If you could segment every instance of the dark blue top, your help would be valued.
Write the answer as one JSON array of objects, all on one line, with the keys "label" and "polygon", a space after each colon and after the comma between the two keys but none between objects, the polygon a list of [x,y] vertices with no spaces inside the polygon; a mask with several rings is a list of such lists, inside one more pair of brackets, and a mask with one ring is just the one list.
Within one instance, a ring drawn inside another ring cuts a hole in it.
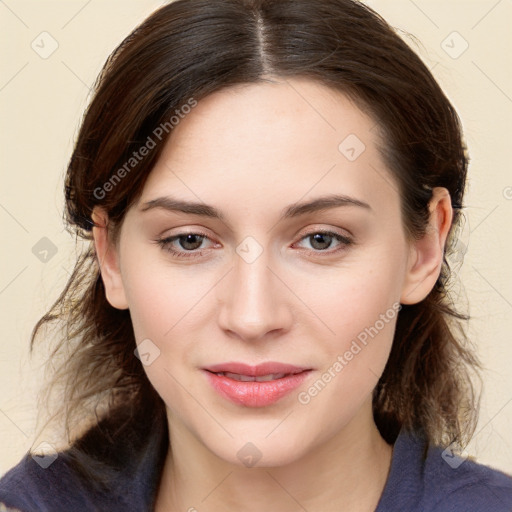
[{"label": "dark blue top", "polygon": [[[468,459],[459,459],[450,452],[438,447],[431,447],[425,452],[425,443],[422,437],[402,430],[395,441],[390,473],[376,512],[512,512],[512,477]],[[21,461],[0,479],[0,509],[2,504],[26,512],[79,512],[97,511],[120,512],[153,511],[160,477],[167,446],[167,438],[150,440],[142,458],[132,463],[128,452],[114,485],[106,492],[99,492],[92,489],[81,480],[62,452],[46,469],[27,453]]]}]

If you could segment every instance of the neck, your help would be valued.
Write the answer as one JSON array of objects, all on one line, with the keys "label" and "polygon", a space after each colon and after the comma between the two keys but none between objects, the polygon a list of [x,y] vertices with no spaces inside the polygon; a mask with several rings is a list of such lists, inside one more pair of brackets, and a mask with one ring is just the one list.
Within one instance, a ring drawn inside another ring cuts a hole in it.
[{"label": "neck", "polygon": [[362,414],[325,443],[314,447],[302,458],[284,466],[263,468],[249,468],[233,465],[219,458],[198,441],[186,428],[170,425],[170,447],[162,475],[156,503],[156,512],[171,512],[186,511],[217,512],[229,510],[243,510],[247,512],[266,510],[277,510],[288,512],[304,509],[313,512],[329,510],[342,510],[346,512],[374,512],[388,477],[392,455],[392,446],[388,445],[381,436],[373,420],[370,406],[369,414]]}]

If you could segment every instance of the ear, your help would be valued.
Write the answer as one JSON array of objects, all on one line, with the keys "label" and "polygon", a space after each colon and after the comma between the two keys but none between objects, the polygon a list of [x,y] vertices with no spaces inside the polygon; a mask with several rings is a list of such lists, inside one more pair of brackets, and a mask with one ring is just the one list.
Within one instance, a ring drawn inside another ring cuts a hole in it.
[{"label": "ear", "polygon": [[121,276],[119,260],[118,250],[110,240],[108,229],[108,216],[102,208],[95,207],[92,214],[92,219],[94,223],[93,234],[95,249],[108,302],[115,308],[120,309],[128,309],[128,305]]},{"label": "ear", "polygon": [[440,274],[443,261],[445,244],[452,223],[453,213],[450,195],[447,189],[442,187],[433,188],[433,194],[429,204],[430,218],[425,234],[422,238],[411,243],[411,250],[406,278],[404,284],[400,301],[403,304],[415,304],[425,299],[433,288]]}]

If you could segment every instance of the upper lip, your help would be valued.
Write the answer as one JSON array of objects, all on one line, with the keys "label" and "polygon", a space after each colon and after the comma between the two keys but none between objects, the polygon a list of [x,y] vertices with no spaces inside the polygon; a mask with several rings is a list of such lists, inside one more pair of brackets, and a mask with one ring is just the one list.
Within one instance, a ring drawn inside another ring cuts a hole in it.
[{"label": "upper lip", "polygon": [[215,373],[227,372],[241,375],[258,377],[272,374],[297,374],[312,368],[295,366],[295,365],[276,362],[266,362],[254,366],[239,362],[227,362],[204,367],[205,370]]}]

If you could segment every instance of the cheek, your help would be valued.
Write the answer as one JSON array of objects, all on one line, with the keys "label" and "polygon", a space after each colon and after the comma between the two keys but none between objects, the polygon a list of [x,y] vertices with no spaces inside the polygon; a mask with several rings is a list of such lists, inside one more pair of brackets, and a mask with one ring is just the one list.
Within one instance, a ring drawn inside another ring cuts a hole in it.
[{"label": "cheek", "polygon": [[160,258],[148,255],[148,250],[132,250],[124,261],[123,281],[128,301],[132,323],[137,344],[149,339],[156,347],[152,349],[159,355],[151,364],[143,366],[145,371],[156,390],[163,396],[167,403],[179,403],[180,388],[179,383],[189,386],[187,373],[193,366],[202,347],[204,351],[205,333],[205,325],[211,317],[212,308],[208,301],[208,293],[214,285],[216,275],[204,272],[200,273],[191,266],[179,268],[168,265]]},{"label": "cheek", "polygon": [[[378,257],[361,255],[346,265],[328,272],[323,271],[312,276],[304,276],[294,282],[294,290],[317,316],[324,326],[323,331],[325,339],[329,339],[329,333],[332,339],[344,340],[345,343],[355,337],[366,328],[373,326],[389,309],[392,317],[393,305],[399,301],[403,284],[405,261],[399,254],[391,255],[384,254]],[[386,329],[379,322],[378,326],[387,333]]]},{"label": "cheek", "polygon": [[[400,297],[404,264],[398,253],[392,254],[375,247],[360,254],[351,261],[336,268],[300,269],[296,267],[281,268],[279,272],[285,282],[293,283],[294,300],[287,289],[283,291],[282,300],[289,302],[290,309],[296,317],[301,330],[307,331],[307,338],[325,339],[332,349],[341,350],[354,339],[377,322],[382,314],[386,313]],[[166,264],[163,258],[150,257],[148,248],[131,248],[123,262],[123,280],[137,342],[149,338],[169,349],[167,342],[172,339],[173,352],[177,352],[188,336],[188,341],[193,343],[194,331],[200,331],[208,321],[215,322],[216,309],[215,296],[227,293],[221,289],[226,284],[218,281],[224,269],[199,267],[193,265],[181,266]],[[382,335],[389,337],[390,326],[386,323]]]},{"label": "cheek", "polygon": [[[348,414],[352,406],[355,410],[376,384],[386,363],[392,343],[404,264],[398,254],[374,249],[337,268],[317,268],[313,273],[310,267],[305,271],[293,266],[281,269],[279,273],[286,283],[293,283],[293,295],[283,284],[282,299],[287,304],[295,319],[288,337],[296,337],[295,345],[316,365],[321,382],[314,382],[314,388],[305,389],[306,399],[315,401],[314,408],[320,407],[328,412],[333,402],[339,403]],[[230,347],[215,323],[219,313],[215,297],[229,295],[223,287],[230,281],[219,281],[226,270],[215,267],[199,269],[193,265],[179,267],[166,264],[162,258],[149,257],[147,250],[127,252],[123,277],[137,344],[148,338],[156,344],[161,354],[152,364],[144,367],[148,378],[167,404],[183,412],[193,406],[184,393],[180,383],[193,393],[201,393],[197,382],[191,379],[190,372],[199,354],[206,355],[209,336],[214,332],[223,342],[223,348]],[[330,390],[320,394],[323,386],[328,386]]]},{"label": "cheek", "polygon": [[[323,324],[329,328],[319,340],[318,350],[323,352],[321,376],[321,381],[315,388],[322,389],[322,382],[328,384],[334,394],[344,401],[350,394],[355,403],[369,393],[376,384],[387,362],[392,345],[396,322],[400,308],[399,302],[405,262],[398,257],[383,257],[366,261],[360,260],[360,265],[351,267],[335,274],[328,280],[318,283],[324,292],[310,293],[309,300],[313,310],[318,312]],[[310,394],[318,393],[313,389]]]},{"label": "cheek", "polygon": [[198,276],[198,272],[193,270],[192,266],[180,269],[166,264],[163,258],[154,255],[153,250],[132,250],[123,262],[123,282],[130,310],[132,322],[137,340],[148,337],[163,342],[189,322],[200,309],[200,303],[208,291],[208,285],[206,281]]},{"label": "cheek", "polygon": [[172,271],[161,264],[157,265],[142,256],[137,259],[134,253],[132,261],[125,260],[127,269],[131,265],[130,272],[125,272],[123,279],[130,309],[131,318],[137,345],[149,347],[150,361],[145,364],[141,357],[145,372],[150,382],[166,404],[172,404],[175,410],[185,412],[191,404],[187,394],[182,390],[189,387],[185,370],[190,366],[187,360],[190,356],[191,347],[192,330],[198,328],[197,315],[199,308],[192,308],[193,304],[197,303],[204,292],[196,287],[178,271]]}]

